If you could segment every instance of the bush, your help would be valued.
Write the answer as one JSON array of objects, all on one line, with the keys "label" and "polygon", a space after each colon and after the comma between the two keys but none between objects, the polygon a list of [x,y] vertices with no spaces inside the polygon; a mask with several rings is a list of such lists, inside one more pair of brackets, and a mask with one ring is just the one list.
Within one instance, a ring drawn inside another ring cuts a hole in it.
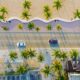
[{"label": "bush", "polygon": [[21,31],[23,29],[23,25],[22,24],[18,24],[18,27]]},{"label": "bush", "polygon": [[47,26],[47,30],[51,30],[52,28],[51,24],[48,24]]},{"label": "bush", "polygon": [[8,30],[10,29],[6,26],[2,26],[3,30],[7,31]]},{"label": "bush", "polygon": [[28,25],[28,29],[31,30],[33,29],[35,25],[34,24],[33,22],[29,22]]}]

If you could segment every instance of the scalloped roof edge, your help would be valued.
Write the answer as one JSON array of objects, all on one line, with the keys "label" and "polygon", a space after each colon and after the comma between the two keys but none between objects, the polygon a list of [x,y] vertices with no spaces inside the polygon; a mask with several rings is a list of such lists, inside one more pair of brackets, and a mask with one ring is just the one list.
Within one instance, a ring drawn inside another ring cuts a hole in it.
[{"label": "scalloped roof edge", "polygon": [[55,18],[48,20],[47,20],[40,18],[36,17],[29,20],[24,20],[17,17],[12,17],[10,18],[5,21],[0,21],[3,22],[10,21],[15,19],[20,21],[23,22],[30,22],[35,20],[39,20],[45,22],[46,23],[56,20],[58,20],[66,22],[71,22],[75,21],[80,20],[80,19],[75,19],[71,20],[59,18]]}]

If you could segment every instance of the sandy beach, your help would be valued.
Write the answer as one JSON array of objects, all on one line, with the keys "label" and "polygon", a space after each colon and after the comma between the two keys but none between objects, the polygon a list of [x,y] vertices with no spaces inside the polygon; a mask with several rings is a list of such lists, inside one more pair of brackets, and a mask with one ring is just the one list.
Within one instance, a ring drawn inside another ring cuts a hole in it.
[{"label": "sandy beach", "polygon": [[[80,8],[80,0],[62,0],[62,5],[63,5],[61,9],[57,11],[56,9],[52,7],[53,5],[53,0],[29,0],[33,3],[32,4],[30,11],[31,15],[30,19],[37,17],[40,18],[44,18],[45,20],[44,12],[43,14],[43,9],[44,5],[48,4],[50,8],[52,13],[52,17],[50,18],[55,18],[59,17],[60,18],[67,19],[71,20],[73,18],[73,14],[75,11],[75,10]],[[23,18],[21,16],[21,14],[23,10],[23,5],[22,5],[24,1],[25,0],[0,0],[0,6],[3,6],[7,8],[8,10],[8,16],[7,14],[6,19],[13,17]]]}]

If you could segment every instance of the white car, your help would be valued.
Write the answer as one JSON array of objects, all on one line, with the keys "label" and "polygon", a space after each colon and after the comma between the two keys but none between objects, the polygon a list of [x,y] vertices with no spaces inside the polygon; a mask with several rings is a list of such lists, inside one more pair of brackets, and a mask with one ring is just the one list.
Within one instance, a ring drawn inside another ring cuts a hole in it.
[{"label": "white car", "polygon": [[20,48],[25,48],[26,46],[25,42],[21,41],[20,40],[17,44],[17,47]]}]

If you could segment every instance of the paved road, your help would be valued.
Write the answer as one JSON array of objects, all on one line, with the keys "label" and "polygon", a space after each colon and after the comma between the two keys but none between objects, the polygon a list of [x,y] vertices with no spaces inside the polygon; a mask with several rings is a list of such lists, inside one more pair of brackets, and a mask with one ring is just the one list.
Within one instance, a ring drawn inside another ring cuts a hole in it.
[{"label": "paved road", "polygon": [[25,41],[26,44],[28,48],[50,48],[49,41],[49,39],[57,39],[59,43],[59,46],[62,48],[80,48],[80,33],[66,33],[52,32],[0,32],[0,49],[8,49],[6,48],[10,49],[13,48],[11,49],[16,49],[17,47],[17,42],[21,41]]}]

